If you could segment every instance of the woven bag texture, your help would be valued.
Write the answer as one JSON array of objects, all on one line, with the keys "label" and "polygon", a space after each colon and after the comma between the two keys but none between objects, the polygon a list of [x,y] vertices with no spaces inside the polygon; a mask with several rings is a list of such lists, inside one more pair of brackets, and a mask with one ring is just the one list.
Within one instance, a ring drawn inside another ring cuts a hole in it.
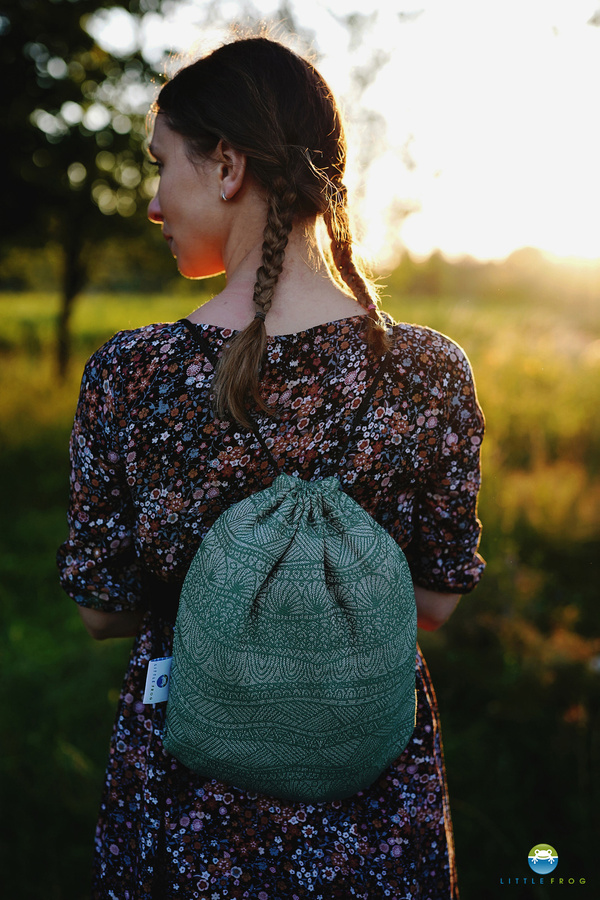
[{"label": "woven bag texture", "polygon": [[193,560],[182,591],[175,630],[173,667],[164,740],[166,749],[192,770],[251,791],[292,800],[316,802],[349,796],[368,786],[408,743],[415,721],[416,608],[411,576],[402,549],[370,515],[341,490],[336,477],[309,482],[283,473],[267,488],[226,509],[210,529]]}]

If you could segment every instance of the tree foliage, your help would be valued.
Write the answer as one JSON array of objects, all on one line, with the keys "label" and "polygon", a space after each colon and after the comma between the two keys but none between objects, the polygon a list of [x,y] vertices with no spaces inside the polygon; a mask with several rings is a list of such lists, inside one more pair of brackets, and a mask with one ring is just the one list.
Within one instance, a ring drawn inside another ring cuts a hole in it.
[{"label": "tree foliage", "polygon": [[[150,243],[159,237],[148,230],[145,215],[155,182],[141,151],[145,135],[144,121],[159,77],[155,68],[162,62],[159,54],[150,59],[142,53],[141,36],[146,17],[168,16],[175,6],[172,0],[130,0],[121,4],[111,0],[7,0],[0,15],[0,61],[11,76],[0,133],[5,153],[4,217],[0,229],[4,253],[26,246],[39,248],[51,243],[61,249],[62,299],[57,345],[59,370],[64,376],[69,356],[69,323],[75,299],[88,282],[93,264],[107,240],[111,245],[144,235]],[[373,160],[373,134],[385,138],[385,123],[380,115],[361,106],[362,95],[389,58],[376,50],[359,66],[353,67],[348,100],[360,139],[356,163],[362,178],[355,191],[359,199],[363,191],[366,175]],[[239,0],[232,5],[209,0],[198,7],[194,25],[205,30],[236,31],[240,21],[245,29],[257,30],[264,20],[251,0]],[[117,12],[134,35],[133,49],[112,53],[94,39],[99,16]],[[316,42],[313,31],[300,27],[287,0],[282,0],[269,18],[276,24],[275,33],[308,50]],[[347,32],[349,53],[362,46],[376,13],[364,17],[350,12],[337,20]],[[405,217],[412,209],[396,209],[398,221]]]},{"label": "tree foliage", "polygon": [[[85,28],[91,14],[116,4],[94,0],[9,0],[0,17],[0,59],[4,72],[11,72],[11,84],[5,92],[6,106],[0,127],[0,136],[5,152],[5,178],[4,215],[0,229],[5,249],[15,244],[39,246],[52,239],[62,247],[62,308],[58,326],[58,359],[60,371],[65,371],[69,353],[68,327],[73,302],[85,284],[93,252],[105,238],[135,234],[145,216],[146,205],[152,193],[152,177],[140,151],[144,136],[144,119],[151,97],[152,72],[140,51],[119,59],[99,46]],[[131,0],[129,9],[133,16],[143,12],[149,0]]]}]

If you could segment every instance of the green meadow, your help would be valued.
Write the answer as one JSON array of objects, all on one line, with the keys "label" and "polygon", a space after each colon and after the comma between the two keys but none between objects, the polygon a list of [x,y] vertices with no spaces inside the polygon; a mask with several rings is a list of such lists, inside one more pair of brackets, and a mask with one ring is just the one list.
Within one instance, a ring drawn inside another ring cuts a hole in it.
[{"label": "green meadow", "polygon": [[[593,296],[562,297],[547,291],[406,293],[392,274],[383,304],[396,318],[432,326],[459,341],[471,359],[487,424],[480,515],[485,526],[481,550],[489,565],[476,593],[463,598],[452,620],[438,632],[420,636],[440,702],[462,900],[506,897],[500,878],[530,876],[526,855],[537,842],[549,842],[559,853],[558,876],[588,880],[588,893],[565,887],[567,896],[600,896],[595,847],[600,829],[600,617],[598,560],[600,556],[600,310]],[[2,895],[13,900],[85,900],[94,827],[113,716],[130,644],[127,639],[95,644],[83,630],[75,607],[58,588],[53,554],[66,535],[65,513],[68,487],[68,439],[84,359],[116,330],[183,316],[199,303],[189,292],[169,297],[110,293],[85,295],[75,310],[73,362],[66,382],[57,382],[52,352],[58,297],[41,293],[0,294],[0,421],[2,493],[0,535],[2,754]],[[511,898],[553,898],[550,886],[511,887]]]}]

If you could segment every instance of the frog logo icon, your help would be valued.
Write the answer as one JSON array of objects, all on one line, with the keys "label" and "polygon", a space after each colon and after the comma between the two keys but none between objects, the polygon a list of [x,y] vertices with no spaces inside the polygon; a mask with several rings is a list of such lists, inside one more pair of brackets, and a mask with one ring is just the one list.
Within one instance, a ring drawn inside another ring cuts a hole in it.
[{"label": "frog logo icon", "polygon": [[550,844],[541,843],[534,846],[530,851],[528,857],[528,862],[531,869],[539,874],[547,874],[551,872],[556,868],[558,861],[558,855],[555,849]]}]

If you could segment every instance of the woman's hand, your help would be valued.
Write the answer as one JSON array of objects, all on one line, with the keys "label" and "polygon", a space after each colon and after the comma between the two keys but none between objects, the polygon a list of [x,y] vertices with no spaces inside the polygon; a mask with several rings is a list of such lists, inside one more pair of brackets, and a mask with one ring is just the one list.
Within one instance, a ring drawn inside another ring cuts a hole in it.
[{"label": "woman's hand", "polygon": [[84,625],[89,634],[96,640],[103,640],[109,638],[132,637],[137,635],[144,613],[140,611],[107,612],[79,606],[79,612]]},{"label": "woman's hand", "polygon": [[458,604],[461,595],[436,592],[414,585],[417,610],[417,626],[427,631],[434,631],[446,622]]},{"label": "woman's hand", "polygon": [[[79,606],[78,609],[86,630],[96,640],[120,637],[131,637],[137,635],[144,613],[140,611],[106,612]],[[460,595],[442,593],[429,590],[416,585],[414,587],[417,609],[417,626],[428,631],[434,631],[446,622],[456,607],[460,599]]]}]

